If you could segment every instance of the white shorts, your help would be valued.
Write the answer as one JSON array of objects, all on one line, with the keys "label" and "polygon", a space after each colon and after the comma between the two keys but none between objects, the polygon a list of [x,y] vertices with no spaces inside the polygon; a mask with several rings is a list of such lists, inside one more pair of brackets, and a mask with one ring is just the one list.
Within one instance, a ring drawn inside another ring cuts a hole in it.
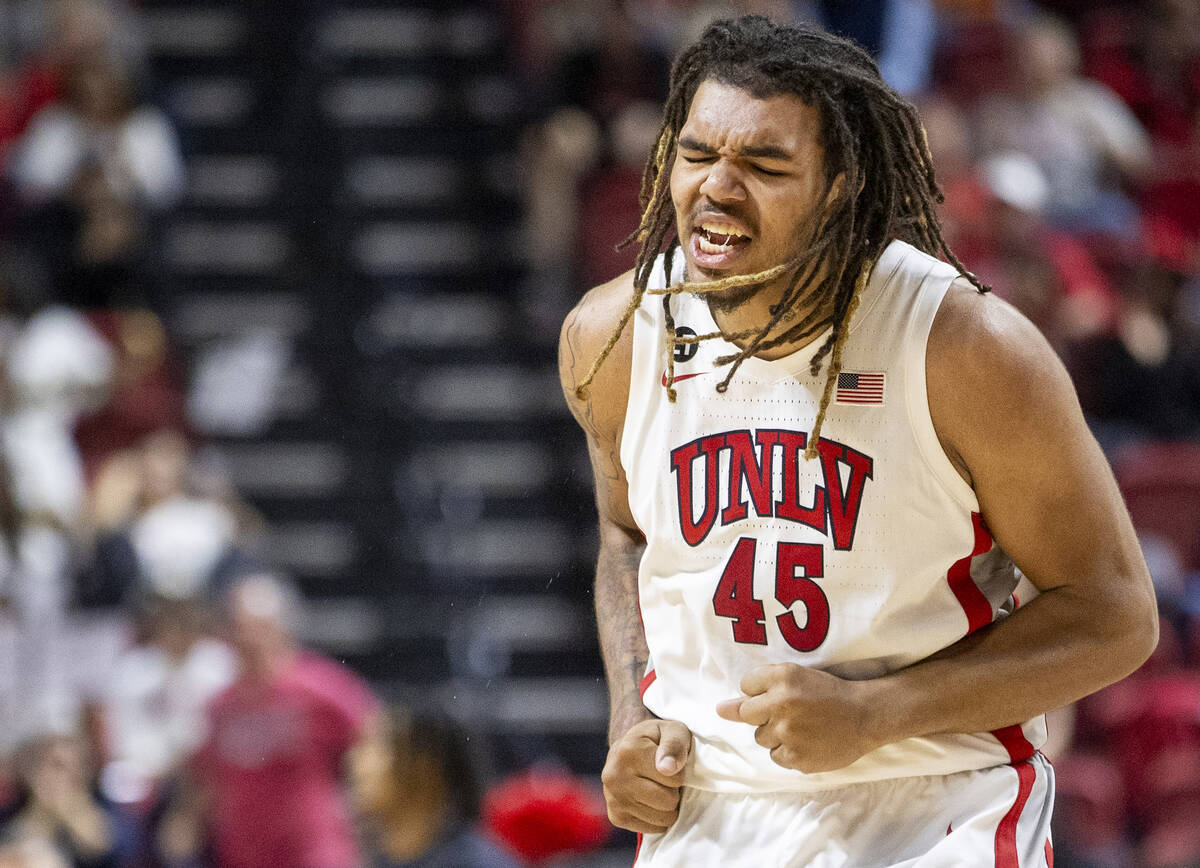
[{"label": "white shorts", "polygon": [[678,821],[664,834],[643,836],[635,861],[635,868],[703,868],[710,865],[725,868],[963,868],[1053,868],[1050,821],[1054,790],[1053,768],[1039,753],[1026,762],[949,775],[890,779],[812,793],[782,792],[747,794],[716,793],[684,787]]}]

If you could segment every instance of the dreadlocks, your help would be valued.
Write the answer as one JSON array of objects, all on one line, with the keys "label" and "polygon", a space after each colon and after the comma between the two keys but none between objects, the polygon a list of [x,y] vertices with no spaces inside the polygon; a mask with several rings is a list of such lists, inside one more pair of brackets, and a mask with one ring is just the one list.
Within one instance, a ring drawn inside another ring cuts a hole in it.
[{"label": "dreadlocks", "polygon": [[[805,456],[816,457],[820,431],[841,365],[842,350],[860,294],[881,251],[896,237],[927,253],[944,258],[981,292],[988,291],[947,248],[934,207],[943,200],[916,110],[883,82],[875,62],[857,44],[813,28],[782,26],[756,15],[711,23],[699,40],[676,59],[656,144],[644,172],[640,197],[642,215],[639,226],[627,241],[641,244],[635,268],[633,295],[612,336],[576,390],[580,398],[645,296],[656,258],[665,247],[667,275],[676,249],[675,216],[668,183],[678,138],[699,85],[707,79],[742,89],[758,100],[790,93],[819,110],[825,158],[825,209],[815,217],[806,247],[796,258],[759,273],[695,283],[687,281],[650,293],[663,295],[666,320],[668,398],[674,402],[674,347],[718,337],[743,342],[741,350],[716,360],[731,367],[716,389],[723,393],[742,362],[750,356],[831,330],[812,357],[809,370],[816,376],[828,356],[827,382]],[[790,273],[788,286],[764,327],[732,335],[718,332],[684,339],[676,333],[669,297],[680,292],[707,293],[763,283]],[[802,304],[811,299],[831,299],[803,316],[794,316]],[[790,313],[797,319],[771,336]]]}]

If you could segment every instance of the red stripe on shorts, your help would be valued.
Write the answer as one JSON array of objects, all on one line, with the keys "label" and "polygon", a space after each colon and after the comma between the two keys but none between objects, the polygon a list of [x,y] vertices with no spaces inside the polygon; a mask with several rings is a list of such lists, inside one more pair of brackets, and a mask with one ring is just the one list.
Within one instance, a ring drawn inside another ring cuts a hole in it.
[{"label": "red stripe on shorts", "polygon": [[651,669],[642,677],[639,687],[640,693],[640,697],[644,699],[644,696],[647,690],[656,679],[656,670]]},{"label": "red stripe on shorts", "polygon": [[989,551],[992,547],[993,541],[983,522],[981,514],[973,512],[974,544],[971,553],[957,561],[948,570],[947,577],[948,583],[968,619],[968,633],[973,632],[992,622],[993,614],[991,604],[974,582],[971,575],[971,563],[974,558]]},{"label": "red stripe on shorts", "polygon": [[992,736],[997,738],[1008,753],[1011,764],[1015,765],[1031,758],[1036,750],[1024,735],[1022,728],[1018,724],[991,731]]},{"label": "red stripe on shorts", "polygon": [[1053,847],[1048,837],[1045,842],[1044,853],[1045,851],[1046,862],[1047,868],[1054,868],[1054,862]]},{"label": "red stripe on shorts", "polygon": [[636,837],[637,841],[633,863],[636,866],[637,861],[639,857],[643,841],[643,835],[638,832]]},{"label": "red stripe on shorts", "polygon": [[995,868],[1020,868],[1017,844],[1017,828],[1021,813],[1031,793],[1036,777],[1036,769],[1030,762],[1024,762],[1013,766],[1018,775],[1019,785],[1015,801],[998,825],[995,837]]}]

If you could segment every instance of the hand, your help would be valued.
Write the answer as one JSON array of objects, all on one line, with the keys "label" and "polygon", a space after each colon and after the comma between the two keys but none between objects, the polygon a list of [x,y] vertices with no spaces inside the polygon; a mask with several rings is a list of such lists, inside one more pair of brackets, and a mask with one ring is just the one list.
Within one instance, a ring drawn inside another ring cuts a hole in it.
[{"label": "hand", "polygon": [[47,762],[34,770],[29,779],[30,794],[32,801],[60,822],[69,818],[76,809],[90,801],[89,795],[84,788],[83,784],[77,781],[67,772],[53,764]]},{"label": "hand", "polygon": [[725,719],[755,726],[755,741],[770,751],[771,759],[780,766],[808,773],[812,773],[843,768],[887,741],[873,734],[868,724],[871,715],[863,687],[870,682],[848,681],[818,670],[788,663],[759,666],[747,673],[739,685],[745,697],[722,701],[717,706],[717,714]]},{"label": "hand", "polygon": [[671,826],[678,816],[683,771],[691,751],[692,736],[687,727],[677,721],[653,719],[635,724],[611,745],[601,777],[610,821],[616,826],[640,833],[661,833]]}]

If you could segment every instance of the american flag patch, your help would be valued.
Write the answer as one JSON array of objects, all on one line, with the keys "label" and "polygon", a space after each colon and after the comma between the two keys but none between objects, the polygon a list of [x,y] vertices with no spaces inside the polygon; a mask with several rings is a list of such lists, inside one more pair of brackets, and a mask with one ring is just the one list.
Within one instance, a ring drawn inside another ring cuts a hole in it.
[{"label": "american flag patch", "polygon": [[844,372],[839,373],[836,385],[835,402],[841,404],[882,404],[884,396],[885,372]]}]

